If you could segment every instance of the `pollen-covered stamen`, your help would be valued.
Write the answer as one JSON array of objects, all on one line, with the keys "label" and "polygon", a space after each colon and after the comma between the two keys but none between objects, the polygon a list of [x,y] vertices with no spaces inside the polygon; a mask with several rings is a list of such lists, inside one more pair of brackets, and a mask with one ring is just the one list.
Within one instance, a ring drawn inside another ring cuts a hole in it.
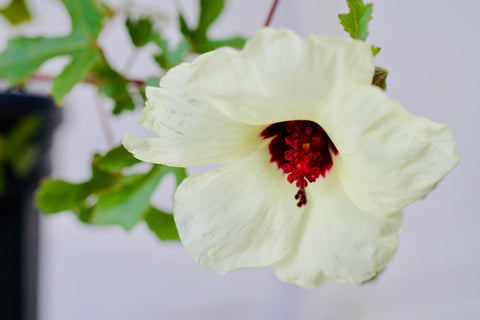
[{"label": "pollen-covered stamen", "polygon": [[319,176],[325,177],[326,172],[332,167],[333,163],[330,150],[337,156],[338,152],[335,146],[321,126],[314,122],[303,120],[289,121],[272,124],[262,131],[261,137],[265,139],[273,137],[269,145],[269,150],[271,154],[271,162],[276,162],[279,168],[282,169],[287,176],[287,180],[291,183],[295,182],[299,190],[295,196],[298,201],[297,206],[301,207],[307,203],[307,198],[305,188],[310,183],[315,182]]}]

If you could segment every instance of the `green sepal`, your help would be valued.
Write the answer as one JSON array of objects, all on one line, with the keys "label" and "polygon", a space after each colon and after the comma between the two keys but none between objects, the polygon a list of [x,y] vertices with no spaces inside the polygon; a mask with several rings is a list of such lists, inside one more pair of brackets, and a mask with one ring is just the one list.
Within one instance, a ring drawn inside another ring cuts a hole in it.
[{"label": "green sepal", "polygon": [[379,47],[371,46],[371,48],[373,56],[376,56],[381,50],[381,48]]},{"label": "green sepal", "polygon": [[376,86],[383,90],[386,90],[386,80],[388,73],[388,72],[386,69],[378,67],[375,67],[374,75],[372,81],[372,85]]}]

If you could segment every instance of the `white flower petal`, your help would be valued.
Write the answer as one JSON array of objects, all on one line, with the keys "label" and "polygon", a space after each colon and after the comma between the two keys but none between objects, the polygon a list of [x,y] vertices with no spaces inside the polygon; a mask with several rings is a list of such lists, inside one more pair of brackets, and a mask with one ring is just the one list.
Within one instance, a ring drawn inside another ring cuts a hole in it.
[{"label": "white flower petal", "polygon": [[288,256],[273,265],[275,272],[280,279],[287,282],[291,282],[304,287],[315,287],[327,282],[342,281],[362,282],[368,280],[384,267],[393,256],[398,246],[398,240],[402,222],[402,212],[385,217],[366,212],[357,207],[344,192],[340,184],[336,170],[328,174],[326,180],[318,181],[307,187],[308,207],[300,226],[297,237]]},{"label": "white flower petal", "polygon": [[269,162],[269,155],[266,147],[243,158],[227,164],[222,168],[189,177],[180,185],[175,194],[174,217],[183,245],[191,257],[201,266],[220,274],[224,274],[236,269],[268,265],[282,258],[288,250],[296,234],[304,209],[296,207],[294,196],[297,191],[295,187],[287,182],[282,171],[278,170],[276,165]]},{"label": "white flower petal", "polygon": [[319,110],[317,121],[326,131],[340,153],[334,159],[334,165],[338,170],[341,182],[347,194],[357,206],[368,212],[387,214],[398,211],[423,196],[459,162],[459,157],[454,148],[453,136],[448,126],[439,124],[411,115],[398,103],[390,99],[376,87],[361,85],[343,85],[334,89]]},{"label": "white flower petal", "polygon": [[148,100],[139,122],[147,128],[155,131],[160,136],[155,138],[140,138],[126,134],[123,143],[126,148],[138,158],[144,161],[184,167],[198,166],[228,161],[243,156],[256,149],[263,143],[259,135],[262,128],[241,123],[225,116],[203,100],[188,91],[185,86],[185,82],[191,75],[193,68],[190,64],[182,64],[173,69],[165,75],[160,84],[161,88],[147,87],[147,94]]},{"label": "white flower petal", "polygon": [[346,82],[369,84],[373,78],[374,66],[370,47],[364,42],[346,39],[310,36],[306,41],[293,32],[285,29],[277,30],[267,28],[261,30],[258,34],[248,41],[242,51],[225,48],[200,56],[193,64],[197,66],[188,84],[191,89],[200,95],[205,97],[218,109],[233,119],[246,123],[260,125],[295,119],[309,119],[314,114],[319,102],[335,84]]}]

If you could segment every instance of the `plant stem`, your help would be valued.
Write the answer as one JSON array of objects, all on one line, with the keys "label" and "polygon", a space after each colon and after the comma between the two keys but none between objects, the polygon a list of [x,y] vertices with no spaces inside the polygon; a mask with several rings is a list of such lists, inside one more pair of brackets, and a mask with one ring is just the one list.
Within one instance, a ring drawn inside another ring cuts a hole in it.
[{"label": "plant stem", "polygon": [[[49,75],[35,74],[30,78],[31,80],[44,81],[53,81],[56,77]],[[127,79],[128,82],[138,87],[142,86],[146,82],[145,80],[137,79]],[[99,80],[99,79],[95,77],[90,76],[83,81],[83,82],[91,84],[98,84]]]},{"label": "plant stem", "polygon": [[272,18],[274,14],[279,1],[280,0],[274,0],[268,15],[264,25],[264,27],[268,27],[270,24]]}]

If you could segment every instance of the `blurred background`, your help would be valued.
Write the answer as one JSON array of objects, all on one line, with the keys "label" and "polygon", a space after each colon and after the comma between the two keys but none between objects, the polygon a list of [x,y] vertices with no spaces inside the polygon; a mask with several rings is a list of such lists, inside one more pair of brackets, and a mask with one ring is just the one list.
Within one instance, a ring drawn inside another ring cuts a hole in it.
[{"label": "blurred background", "polygon": [[[187,255],[179,243],[161,243],[143,224],[128,233],[119,227],[94,227],[81,224],[76,217],[68,213],[41,217],[39,313],[41,320],[213,319],[473,319],[480,319],[480,218],[478,205],[480,185],[480,102],[478,14],[480,2],[471,0],[374,1],[374,10],[368,42],[383,49],[375,58],[376,65],[388,68],[387,94],[399,101],[411,112],[452,127],[462,161],[429,195],[406,208],[403,230],[397,254],[376,281],[361,286],[353,284],[330,284],[309,291],[277,280],[270,268],[237,271],[222,277],[200,268]],[[64,100],[64,120],[56,131],[52,153],[52,176],[72,181],[83,181],[89,177],[91,158],[94,152],[106,152],[110,147],[105,139],[95,105],[98,101],[95,89],[80,83]],[[302,35],[317,34],[348,36],[338,22],[338,13],[348,12],[345,0],[281,0],[271,25],[288,27]],[[8,38],[16,34],[39,35],[64,35],[70,31],[68,15],[58,0],[28,0],[35,20],[14,30],[0,18],[0,50],[4,49]],[[226,11],[211,29],[212,35],[225,36],[236,34],[251,36],[263,25],[272,1],[264,0],[228,0]],[[101,33],[100,41],[110,62],[116,67],[123,65],[132,49],[127,32],[119,19]],[[197,0],[132,0],[137,11],[156,10],[175,21],[179,7],[190,21],[194,21],[198,11]],[[145,136],[150,134],[135,124],[141,111],[125,113],[109,120],[114,130],[114,141],[119,144],[125,132]],[[148,54],[140,54],[126,74],[132,78],[145,78],[161,71]],[[157,191],[156,202],[169,209],[171,194],[162,193],[174,181],[167,181]],[[42,72],[55,75],[69,60],[56,59],[42,66]],[[48,93],[48,83],[32,84],[32,91]],[[105,1],[112,6],[122,6],[126,1]],[[179,34],[174,24],[170,31],[172,40]],[[107,99],[102,99],[107,115],[111,106]],[[7,0],[0,0],[0,8],[7,4]]]}]

